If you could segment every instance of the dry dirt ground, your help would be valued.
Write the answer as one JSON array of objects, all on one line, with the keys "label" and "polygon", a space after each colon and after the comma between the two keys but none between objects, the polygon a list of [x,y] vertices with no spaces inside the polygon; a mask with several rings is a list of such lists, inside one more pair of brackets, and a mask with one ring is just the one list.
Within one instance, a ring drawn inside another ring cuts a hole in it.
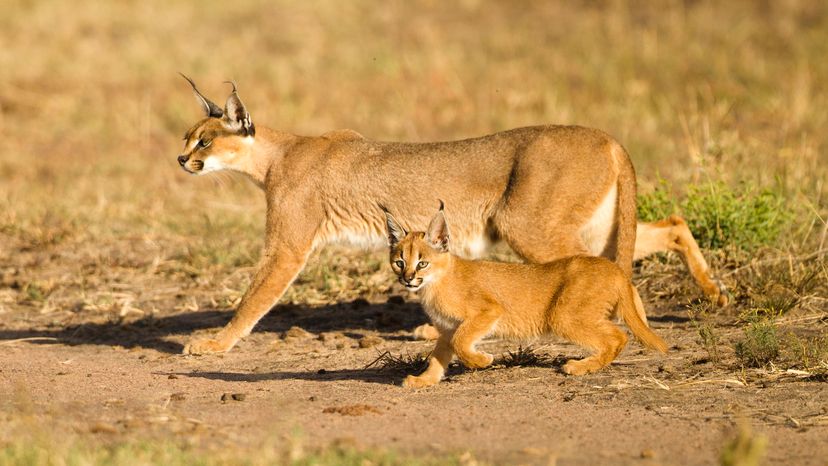
[{"label": "dry dirt ground", "polygon": [[[20,310],[14,319],[4,319],[0,328],[0,411],[10,418],[25,411],[54,433],[73,432],[114,441],[136,438],[173,438],[214,448],[226,445],[252,449],[274,438],[286,443],[299,439],[310,448],[338,445],[386,448],[415,455],[470,454],[478,460],[495,463],[564,464],[711,464],[741,419],[768,439],[767,458],[771,464],[823,464],[828,454],[828,384],[796,372],[739,369],[734,365],[714,364],[698,340],[698,334],[684,306],[649,304],[653,327],[673,346],[666,356],[654,355],[632,342],[608,370],[584,377],[563,376],[560,367],[565,358],[581,355],[577,347],[552,339],[532,342],[533,351],[518,353],[519,343],[488,341],[482,347],[500,356],[493,368],[474,372],[455,366],[447,379],[436,387],[414,392],[398,385],[415,355],[429,351],[431,343],[411,340],[411,330],[425,318],[414,296],[391,294],[318,307],[295,305],[278,305],[243,342],[226,355],[196,357],[179,355],[188,335],[215,331],[231,317],[230,309],[210,309],[161,312],[133,319],[128,312],[116,321],[91,312],[46,313]],[[806,326],[825,321],[823,314],[792,316]],[[724,320],[716,320],[724,338],[737,331]]]}]

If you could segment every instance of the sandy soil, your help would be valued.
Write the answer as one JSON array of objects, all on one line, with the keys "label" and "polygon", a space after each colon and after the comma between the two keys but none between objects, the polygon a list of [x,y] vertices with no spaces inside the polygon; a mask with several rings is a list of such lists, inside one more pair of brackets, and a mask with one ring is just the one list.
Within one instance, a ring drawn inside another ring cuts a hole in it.
[{"label": "sandy soil", "polygon": [[768,458],[772,464],[819,464],[828,452],[828,385],[797,374],[764,370],[726,370],[708,360],[706,353],[695,341],[695,332],[683,310],[650,306],[653,327],[674,346],[667,356],[656,355],[631,342],[615,363],[602,373],[578,378],[563,375],[559,369],[565,358],[580,355],[578,348],[552,339],[532,342],[535,356],[516,366],[507,351],[516,352],[519,343],[490,341],[482,346],[500,356],[494,368],[473,372],[457,366],[440,386],[414,392],[399,386],[404,371],[381,356],[386,352],[396,357],[428,352],[431,343],[411,340],[409,331],[424,320],[422,312],[412,296],[396,296],[314,308],[290,305],[276,307],[247,339],[226,355],[198,357],[178,355],[190,333],[213,332],[231,317],[231,311],[185,312],[114,322],[77,315],[72,324],[55,324],[50,316],[31,312],[16,320],[4,319],[0,332],[0,410],[10,415],[24,408],[33,411],[59,431],[65,429],[110,438],[167,436],[172,433],[193,442],[254,447],[269,439],[291,439],[298,434],[309,447],[343,444],[364,447],[378,446],[416,454],[471,452],[475,458],[498,463],[563,464],[709,464],[715,460],[738,420],[745,419],[769,439]]}]

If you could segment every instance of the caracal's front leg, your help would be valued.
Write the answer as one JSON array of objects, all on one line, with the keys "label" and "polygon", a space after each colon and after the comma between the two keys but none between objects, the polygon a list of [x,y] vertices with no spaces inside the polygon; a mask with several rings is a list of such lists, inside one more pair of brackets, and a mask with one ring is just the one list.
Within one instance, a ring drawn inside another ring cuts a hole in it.
[{"label": "caracal's front leg", "polygon": [[499,312],[486,311],[479,314],[473,318],[468,319],[464,321],[459,325],[452,338],[452,346],[458,357],[466,367],[474,369],[484,368],[490,365],[493,361],[493,355],[476,350],[474,346],[481,339],[490,333],[500,314]]},{"label": "caracal's front leg", "polygon": [[418,376],[410,375],[404,379],[402,385],[409,388],[423,388],[437,384],[443,377],[454,354],[451,344],[450,332],[445,332],[437,341],[437,343],[429,358],[429,363],[427,368],[423,373]]},{"label": "caracal's front leg", "polygon": [[285,248],[279,249],[278,244],[274,244],[265,254],[249,288],[243,297],[235,314],[231,321],[212,338],[194,338],[184,347],[183,354],[200,354],[217,353],[229,351],[240,339],[248,335],[256,324],[275,304],[305,265],[311,249],[310,243],[305,251]]}]

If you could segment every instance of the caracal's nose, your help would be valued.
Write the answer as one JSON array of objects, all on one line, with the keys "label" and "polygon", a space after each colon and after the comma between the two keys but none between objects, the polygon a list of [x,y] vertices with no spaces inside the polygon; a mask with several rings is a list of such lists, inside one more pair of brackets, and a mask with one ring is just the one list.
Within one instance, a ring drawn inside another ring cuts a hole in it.
[{"label": "caracal's nose", "polygon": [[189,158],[189,156],[181,155],[177,157],[177,159],[180,165],[183,166],[185,165]]}]

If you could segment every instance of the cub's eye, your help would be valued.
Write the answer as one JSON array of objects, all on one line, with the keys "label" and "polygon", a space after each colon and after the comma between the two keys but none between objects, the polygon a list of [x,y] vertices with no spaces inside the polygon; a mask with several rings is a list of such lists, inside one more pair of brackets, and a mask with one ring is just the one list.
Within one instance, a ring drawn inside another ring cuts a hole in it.
[{"label": "cub's eye", "polygon": [[419,261],[417,265],[417,269],[420,270],[425,268],[429,266],[429,263],[426,261]]},{"label": "cub's eye", "polygon": [[200,140],[199,141],[198,145],[202,148],[206,148],[210,146],[212,142],[212,140],[202,140],[204,139]]},{"label": "cub's eye", "polygon": [[394,263],[396,264],[398,268],[403,269],[404,269],[405,265],[405,262],[402,260],[398,260]]}]

